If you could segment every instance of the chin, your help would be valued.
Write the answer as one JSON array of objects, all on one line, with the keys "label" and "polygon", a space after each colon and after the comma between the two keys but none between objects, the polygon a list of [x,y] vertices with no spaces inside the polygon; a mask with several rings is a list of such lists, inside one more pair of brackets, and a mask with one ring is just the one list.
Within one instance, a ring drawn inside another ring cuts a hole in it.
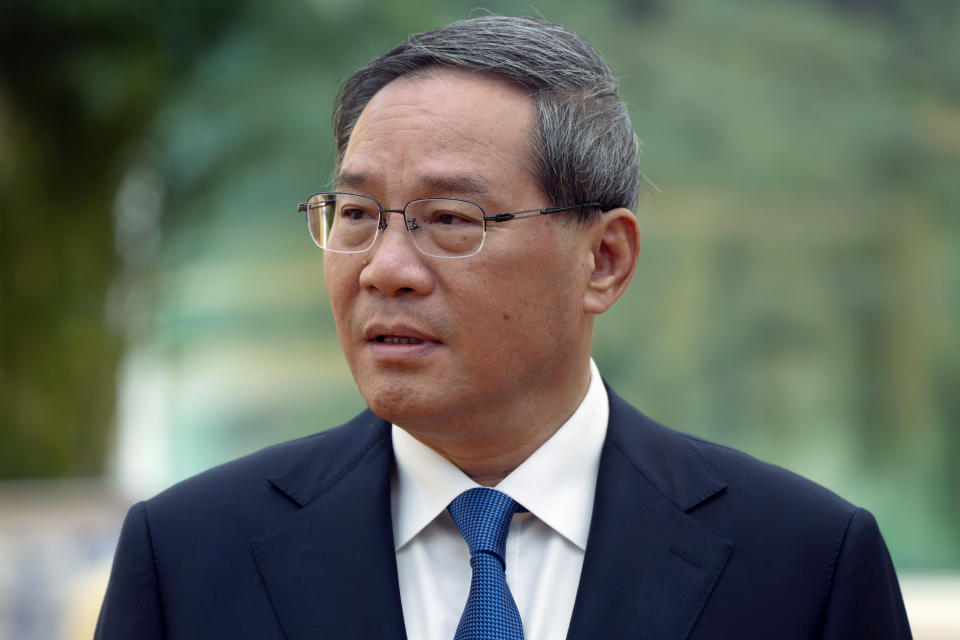
[{"label": "chin", "polygon": [[432,403],[415,392],[408,389],[395,386],[367,389],[361,386],[360,391],[369,408],[377,415],[397,425],[402,425],[421,422],[429,416],[434,415]]}]

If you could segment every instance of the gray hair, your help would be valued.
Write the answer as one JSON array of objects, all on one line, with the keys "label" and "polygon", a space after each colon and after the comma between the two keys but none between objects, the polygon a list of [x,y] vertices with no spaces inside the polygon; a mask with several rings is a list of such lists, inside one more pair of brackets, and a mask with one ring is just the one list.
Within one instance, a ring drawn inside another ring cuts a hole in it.
[{"label": "gray hair", "polygon": [[[619,83],[597,50],[576,33],[546,20],[524,17],[484,16],[456,22],[430,31],[414,35],[349,76],[337,97],[333,119],[337,170],[341,165],[351,132],[364,107],[377,92],[394,79],[440,66],[492,73],[529,89],[536,107],[537,123],[532,142],[534,173],[554,207],[597,201],[601,212],[619,207],[634,208],[640,188],[638,145],[626,107],[619,95]],[[590,219],[590,210],[581,210],[580,220]]]}]

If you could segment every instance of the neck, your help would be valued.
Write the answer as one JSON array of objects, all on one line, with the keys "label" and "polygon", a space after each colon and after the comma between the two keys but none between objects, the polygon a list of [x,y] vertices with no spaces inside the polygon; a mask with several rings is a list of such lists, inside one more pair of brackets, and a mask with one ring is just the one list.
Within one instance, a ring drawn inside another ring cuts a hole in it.
[{"label": "neck", "polygon": [[499,412],[505,415],[460,422],[455,429],[449,427],[428,432],[405,428],[411,435],[449,460],[473,480],[482,486],[495,486],[518,467],[558,430],[577,409],[585,396],[590,382],[590,371],[588,366],[585,373],[579,377],[574,391],[562,402],[536,402],[526,411],[507,410]]}]

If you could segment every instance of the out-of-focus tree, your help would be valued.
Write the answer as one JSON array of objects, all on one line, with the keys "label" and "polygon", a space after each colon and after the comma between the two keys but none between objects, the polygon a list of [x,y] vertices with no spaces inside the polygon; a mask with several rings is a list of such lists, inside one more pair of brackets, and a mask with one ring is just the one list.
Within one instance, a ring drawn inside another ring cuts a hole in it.
[{"label": "out-of-focus tree", "polygon": [[122,332],[107,323],[105,302],[116,267],[114,202],[118,185],[158,107],[191,67],[197,53],[214,44],[243,6],[243,2],[223,1],[154,3],[29,1],[11,0],[0,7],[0,260],[0,477],[91,475],[102,471],[108,433],[113,422],[116,367],[124,342]]}]

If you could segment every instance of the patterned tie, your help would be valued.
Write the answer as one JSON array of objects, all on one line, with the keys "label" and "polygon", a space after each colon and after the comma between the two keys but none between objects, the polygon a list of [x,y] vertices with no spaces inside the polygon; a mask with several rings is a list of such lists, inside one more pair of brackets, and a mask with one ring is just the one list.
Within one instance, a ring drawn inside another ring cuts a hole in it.
[{"label": "patterned tie", "polygon": [[469,546],[471,557],[470,563],[473,571],[469,595],[454,640],[523,640],[523,629],[518,609],[506,581],[505,570],[505,544],[512,516],[516,511],[526,511],[506,494],[488,488],[475,488],[466,491],[452,501],[448,509],[455,523]]}]

